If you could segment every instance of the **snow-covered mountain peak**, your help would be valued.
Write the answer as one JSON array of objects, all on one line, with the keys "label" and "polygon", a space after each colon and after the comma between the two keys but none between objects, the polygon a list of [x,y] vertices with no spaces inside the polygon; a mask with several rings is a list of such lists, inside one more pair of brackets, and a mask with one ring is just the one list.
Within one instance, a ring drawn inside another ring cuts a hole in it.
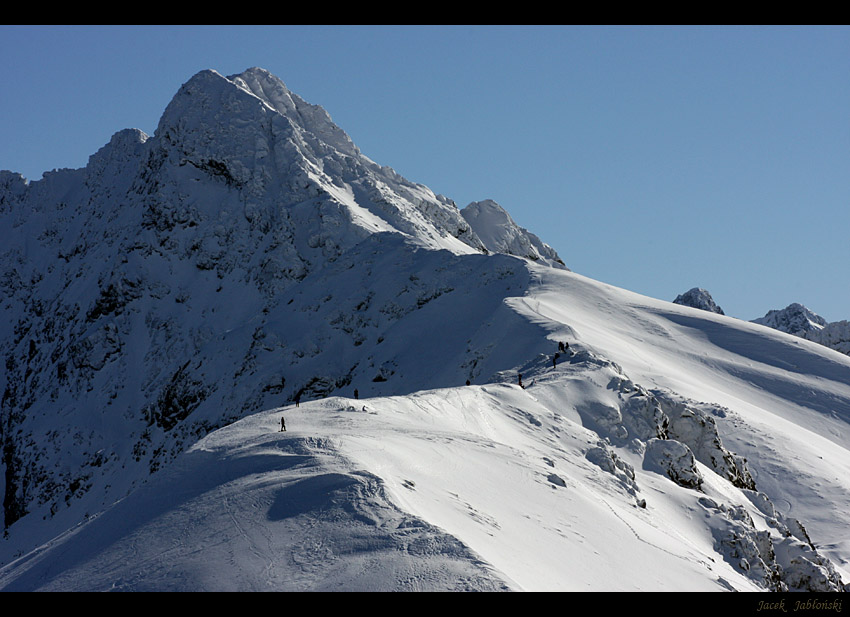
[{"label": "snow-covered mountain peak", "polygon": [[[286,150],[286,143],[292,141],[300,153],[321,169],[320,158],[335,154],[357,157],[360,152],[344,131],[334,124],[329,115],[322,107],[308,103],[288,89],[282,80],[263,69],[253,68],[226,78],[215,70],[200,71],[182,86],[167,107],[157,128],[156,135],[173,143],[181,142],[188,151],[185,139],[197,131],[200,143],[191,144],[196,147],[221,141],[232,150],[246,150],[258,160],[279,154],[281,149]],[[240,140],[240,132],[248,133]],[[251,139],[260,140],[252,144]],[[242,164],[251,167],[247,161]]]},{"label": "snow-covered mountain peak", "polygon": [[320,106],[308,103],[287,88],[283,81],[266,70],[255,67],[228,77],[233,83],[256,96],[276,111],[294,121],[305,130],[312,132],[324,142],[332,146],[338,151],[355,157],[361,153],[346,133],[335,124],[325,109]]},{"label": "snow-covered mountain peak", "polygon": [[131,149],[136,149],[138,145],[144,144],[150,137],[139,129],[131,128],[127,128],[117,131],[110,139],[110,141],[89,158],[108,158],[111,151]]},{"label": "snow-covered mountain peak", "polygon": [[[121,450],[132,441],[138,453],[205,432],[239,410],[275,403],[298,392],[332,392],[348,382],[356,366],[378,384],[405,364],[390,354],[397,344],[383,342],[377,358],[363,359],[362,351],[382,341],[391,323],[456,289],[470,286],[464,277],[472,265],[454,258],[471,257],[483,268],[474,280],[503,286],[508,275],[521,277],[522,266],[517,259],[485,256],[486,249],[452,201],[365,158],[320,107],[305,103],[265,70],[251,69],[230,79],[211,69],[197,73],[182,86],[165,109],[153,137],[137,129],[120,130],[79,169],[56,170],[31,183],[15,172],[0,172],[0,349],[7,369],[0,375],[0,425],[40,436],[44,422],[56,415],[56,400],[69,409],[119,409],[107,422],[129,443],[113,442],[100,428],[83,438],[68,430],[23,452],[23,443],[4,443],[4,525],[8,527],[39,504],[52,508],[87,491],[51,475],[82,442],[101,472],[125,455]],[[292,354],[284,377],[277,359],[271,374],[253,368],[255,345]],[[423,275],[415,262],[370,294],[377,278],[407,262],[424,246],[438,264]],[[283,319],[278,340],[260,328],[274,309],[275,319]],[[471,363],[463,377],[476,374],[489,351],[470,360],[461,349],[457,356]],[[217,384],[225,375],[242,383],[235,399]],[[330,330],[322,341],[316,319],[319,309]],[[330,303],[328,289],[343,288],[350,290]],[[372,272],[373,255],[381,255],[385,266]],[[352,362],[329,370],[329,358]],[[336,338],[340,329],[345,333],[344,354]],[[289,324],[301,322],[295,341]],[[231,403],[212,402],[214,395],[232,399]],[[340,262],[359,270],[339,272]],[[71,413],[69,423],[86,423]],[[351,289],[351,277],[364,283]]]},{"label": "snow-covered mountain peak", "polygon": [[539,237],[517,224],[503,207],[493,200],[487,199],[471,203],[461,210],[462,215],[489,251],[514,255],[562,269],[567,267],[554,249],[541,241]]},{"label": "snow-covered mountain peak", "polygon": [[7,170],[0,170],[0,215],[6,210],[11,208],[13,203],[26,192],[28,184],[28,180],[20,173]]},{"label": "snow-covered mountain peak", "polygon": [[264,212],[263,219],[277,218],[283,210],[291,215],[301,210],[324,230],[313,240],[335,249],[349,247],[373,232],[401,233],[416,244],[468,254],[484,250],[481,242],[470,229],[451,200],[437,196],[426,187],[406,180],[389,168],[379,166],[360,151],[322,108],[308,103],[287,89],[283,82],[263,69],[254,68],[229,78],[211,70],[201,71],[184,84],[167,107],[155,133],[154,160],[168,159],[172,167],[193,167],[241,192],[251,212]]},{"label": "snow-covered mountain peak", "polygon": [[751,320],[755,323],[763,325],[791,334],[801,336],[806,333],[818,331],[824,328],[827,324],[826,320],[800,303],[793,303],[782,309],[769,311],[764,317]]},{"label": "snow-covered mountain peak", "polygon": [[110,141],[89,157],[89,161],[86,170],[89,177],[101,174],[108,168],[112,168],[117,171],[129,162],[134,161],[138,162],[144,155],[144,145],[150,137],[139,129],[124,129],[117,132],[111,137]]},{"label": "snow-covered mountain peak", "polygon": [[723,315],[723,310],[716,304],[708,291],[701,288],[695,287],[684,293],[677,296],[673,303],[678,304],[712,312]]},{"label": "snow-covered mountain peak", "polygon": [[764,317],[752,320],[753,322],[812,341],[835,350],[846,355],[850,355],[850,323],[846,320],[829,322],[800,303],[792,303],[784,309],[769,311]]}]

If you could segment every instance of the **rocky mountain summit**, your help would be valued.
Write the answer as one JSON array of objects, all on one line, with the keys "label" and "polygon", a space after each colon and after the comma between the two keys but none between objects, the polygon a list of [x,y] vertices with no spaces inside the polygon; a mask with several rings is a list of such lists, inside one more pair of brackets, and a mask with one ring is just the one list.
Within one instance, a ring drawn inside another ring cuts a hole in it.
[{"label": "rocky mountain summit", "polygon": [[704,289],[695,287],[684,293],[679,295],[674,299],[673,303],[704,310],[722,315],[724,314],[723,310],[715,303],[709,292]]},{"label": "rocky mountain summit", "polygon": [[484,200],[471,203],[461,210],[461,214],[488,250],[495,253],[503,253],[522,257],[557,268],[567,268],[554,249],[544,243],[534,234],[516,224],[507,211],[493,200]]}]

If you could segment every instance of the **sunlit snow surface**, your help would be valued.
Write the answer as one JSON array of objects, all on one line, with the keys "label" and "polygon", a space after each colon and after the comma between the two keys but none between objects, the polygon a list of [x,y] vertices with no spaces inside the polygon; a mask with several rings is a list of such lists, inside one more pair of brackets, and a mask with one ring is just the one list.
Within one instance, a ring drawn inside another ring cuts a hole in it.
[{"label": "sunlit snow surface", "polygon": [[[327,398],[256,414],[210,434],[149,483],[108,510],[0,570],[0,589],[11,590],[424,590],[751,591],[763,589],[718,542],[723,526],[732,524],[722,508],[743,506],[757,530],[774,530],[755,498],[762,491],[780,514],[802,521],[817,549],[830,558],[846,583],[850,553],[850,460],[847,425],[850,414],[850,359],[822,347],[757,325],[640,296],[564,271],[530,265],[534,280],[526,294],[507,301],[529,326],[516,328],[516,337],[547,331],[553,353],[561,340],[571,344],[553,368],[550,355],[532,356],[493,382],[373,398]],[[701,463],[702,489],[686,488],[644,465],[642,444],[605,436],[586,427],[602,406],[616,407],[625,390],[611,385],[617,375],[647,389],[665,389],[689,400],[715,405],[719,433],[727,449],[746,458],[759,492],[739,490]],[[612,453],[634,471],[634,478],[602,468],[590,454],[596,448]],[[525,389],[518,386],[515,372],[522,372]]]}]

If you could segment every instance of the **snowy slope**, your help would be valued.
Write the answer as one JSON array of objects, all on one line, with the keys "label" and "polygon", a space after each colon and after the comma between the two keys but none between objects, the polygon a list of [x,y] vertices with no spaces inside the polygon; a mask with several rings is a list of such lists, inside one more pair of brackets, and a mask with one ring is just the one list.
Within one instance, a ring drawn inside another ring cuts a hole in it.
[{"label": "snowy slope", "polygon": [[[97,518],[57,538],[0,571],[3,589],[274,589],[755,590],[771,588],[781,570],[783,582],[827,586],[828,578],[848,580],[850,481],[847,423],[850,412],[850,362],[842,355],[763,327],[639,296],[567,272],[531,267],[536,280],[525,295],[509,300],[517,314],[549,333],[549,349],[568,339],[572,353],[552,368],[548,354],[530,354],[506,344],[503,352],[525,362],[488,383],[414,392],[408,395],[358,399],[331,397],[253,415],[207,436],[165,472]],[[729,452],[744,456],[756,489],[735,486],[699,449],[718,435]],[[688,444],[697,461],[677,464],[678,483],[664,469],[664,444]],[[652,438],[659,415],[646,413],[648,401],[657,402],[668,421],[668,439]],[[686,428],[690,417],[710,418],[717,432],[707,437]],[[701,479],[699,487],[687,486],[685,470]],[[534,329],[517,325],[517,336],[534,335]],[[512,377],[523,372],[524,390]],[[281,414],[288,431],[278,432]]]},{"label": "snowy slope", "polygon": [[492,201],[463,209],[364,157],[322,109],[305,102],[261,68],[226,78],[210,70],[192,77],[168,106],[154,136],[122,130],[81,170],[61,170],[29,184],[13,172],[0,172],[3,314],[2,484],[5,532],[0,544],[0,590],[837,590],[850,580],[850,432],[850,357],[758,324],[634,294],[575,274]]}]

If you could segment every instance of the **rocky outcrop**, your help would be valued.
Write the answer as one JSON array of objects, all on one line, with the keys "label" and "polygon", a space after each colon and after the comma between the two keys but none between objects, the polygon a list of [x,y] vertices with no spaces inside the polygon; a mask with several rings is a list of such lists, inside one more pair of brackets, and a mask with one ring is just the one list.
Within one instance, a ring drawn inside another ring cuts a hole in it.
[{"label": "rocky outcrop", "polygon": [[715,303],[709,292],[701,288],[693,288],[688,291],[676,297],[674,303],[715,313],[722,315],[724,314],[723,310]]},{"label": "rocky outcrop", "polygon": [[753,491],[744,491],[765,517],[770,529],[758,529],[751,515],[743,505],[724,505],[708,497],[703,497],[698,501],[708,514],[717,551],[735,568],[768,590],[782,592],[792,591],[813,592],[839,592],[847,590],[831,562],[817,551],[801,523],[794,519],[787,519],[776,512],[766,495]]}]

